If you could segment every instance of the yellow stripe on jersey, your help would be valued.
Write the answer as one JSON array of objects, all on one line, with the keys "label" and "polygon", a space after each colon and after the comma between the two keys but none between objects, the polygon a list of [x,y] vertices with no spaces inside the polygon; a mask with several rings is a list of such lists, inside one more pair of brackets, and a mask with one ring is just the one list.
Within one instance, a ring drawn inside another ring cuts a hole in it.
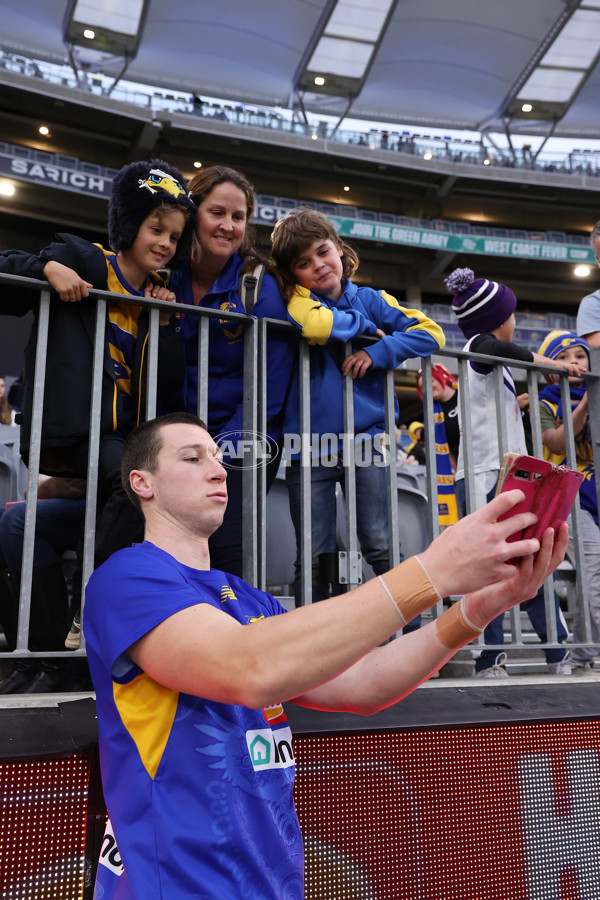
[{"label": "yellow stripe on jersey", "polygon": [[394,308],[398,309],[409,318],[417,319],[417,323],[408,327],[405,331],[409,332],[416,329],[425,330],[438,342],[440,350],[443,348],[446,342],[446,338],[441,326],[427,316],[421,310],[402,307],[395,298],[382,289],[381,294],[382,299],[389,305]]},{"label": "yellow stripe on jersey", "polygon": [[127,684],[113,683],[113,697],[123,723],[135,744],[143,764],[151,779],[155,777],[168,741],[178,705],[179,692],[169,689],[155,681],[143,672]]},{"label": "yellow stripe on jersey", "polygon": [[325,345],[330,338],[333,322],[333,313],[331,309],[312,297],[308,289],[297,284],[289,300],[287,309],[290,316],[301,327],[303,338],[311,345]]}]

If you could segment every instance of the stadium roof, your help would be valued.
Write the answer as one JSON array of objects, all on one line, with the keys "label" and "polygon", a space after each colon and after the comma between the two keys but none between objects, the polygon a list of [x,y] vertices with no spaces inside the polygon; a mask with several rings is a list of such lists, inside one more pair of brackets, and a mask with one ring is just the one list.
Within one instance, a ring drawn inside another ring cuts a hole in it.
[{"label": "stadium roof", "polygon": [[[506,0],[496,3],[473,0],[267,0],[231,0],[227,3],[190,0],[120,0],[99,0],[87,6],[95,10],[97,35],[102,33],[102,15],[132,2],[143,8],[138,45],[127,58],[95,54],[91,47],[65,46],[66,16],[77,0],[7,0],[3,4],[3,48],[57,63],[70,59],[102,70],[115,77],[198,94],[272,106],[300,106],[315,113],[451,129],[482,130],[587,138],[598,137],[597,98],[600,93],[600,0]],[[533,107],[528,113],[521,110],[525,102]],[[314,85],[314,77],[322,77],[323,85]]]}]

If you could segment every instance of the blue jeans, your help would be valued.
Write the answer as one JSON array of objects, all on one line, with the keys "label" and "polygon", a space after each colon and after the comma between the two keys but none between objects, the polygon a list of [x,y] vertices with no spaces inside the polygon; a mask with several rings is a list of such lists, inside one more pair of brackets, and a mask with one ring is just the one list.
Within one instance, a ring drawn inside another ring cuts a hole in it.
[{"label": "blue jeans", "polygon": [[[67,550],[75,550],[80,540],[85,511],[85,499],[47,499],[37,501],[36,514],[36,523],[33,564],[37,568],[43,568],[59,563],[62,555]],[[26,504],[23,502],[10,507],[0,517],[0,564],[15,573],[20,572],[22,555]]]},{"label": "blue jeans", "polygon": [[[362,553],[377,575],[390,569],[386,467],[371,464],[355,466],[357,522],[357,533]],[[313,603],[330,596],[330,582],[319,563],[320,556],[336,551],[336,485],[338,481],[344,489],[344,472],[342,458],[328,460],[333,465],[310,465],[311,487],[311,534]],[[297,606],[301,597],[300,574],[300,547],[301,537],[300,514],[301,506],[300,481],[301,463],[294,460],[286,469],[286,481],[289,493],[290,511],[296,534],[297,551],[294,588]],[[415,624],[409,623],[408,630],[412,630],[420,624],[414,619]]]},{"label": "blue jeans", "polygon": [[[542,643],[546,642],[547,634],[543,584],[534,597],[526,601],[522,605]],[[503,629],[503,614],[489,623],[484,630],[484,639],[486,644],[503,644],[504,640]],[[484,649],[475,662],[475,671],[478,672],[494,665],[496,657],[500,651]],[[554,595],[557,626],[557,639],[559,643],[563,643],[567,640],[568,634],[560,608],[558,598]],[[556,648],[544,650],[547,663],[555,663],[564,659],[568,652],[563,649]]]}]

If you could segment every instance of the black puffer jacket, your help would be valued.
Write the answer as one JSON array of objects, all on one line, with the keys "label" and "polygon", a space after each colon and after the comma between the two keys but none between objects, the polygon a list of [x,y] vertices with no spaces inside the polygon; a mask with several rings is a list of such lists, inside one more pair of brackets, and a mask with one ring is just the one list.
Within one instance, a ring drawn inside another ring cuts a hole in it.
[{"label": "black puffer jacket", "polygon": [[[51,297],[41,445],[41,471],[51,474],[66,474],[60,454],[53,453],[77,443],[89,436],[96,304],[91,298],[74,303],[63,303],[55,293]],[[63,243],[52,243],[38,257],[11,249],[0,254],[0,272],[41,279],[46,261],[55,260],[76,270],[81,277],[98,289],[107,290],[107,260],[99,247],[75,235],[58,234]],[[30,310],[34,310],[35,320],[25,351],[25,389],[21,414],[21,454],[27,464],[29,454],[38,317],[38,292],[13,285],[0,284],[0,314],[22,316]],[[158,400],[179,389],[185,376],[185,363],[174,321],[159,328]],[[126,433],[123,417],[122,399],[113,375],[113,364],[105,343],[100,433]],[[138,425],[145,415],[146,370],[149,311],[145,309],[140,313],[132,374],[132,393],[138,413]]]}]

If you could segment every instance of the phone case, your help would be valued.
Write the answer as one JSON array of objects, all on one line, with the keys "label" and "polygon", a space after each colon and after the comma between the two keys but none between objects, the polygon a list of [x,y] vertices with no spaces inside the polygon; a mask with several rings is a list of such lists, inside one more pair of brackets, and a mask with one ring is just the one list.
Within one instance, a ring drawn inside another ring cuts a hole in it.
[{"label": "phone case", "polygon": [[564,465],[559,466],[530,456],[509,451],[504,454],[496,494],[517,488],[525,492],[525,500],[517,505],[507,514],[500,518],[504,519],[524,511],[533,511],[538,517],[538,522],[526,529],[520,534],[511,535],[508,541],[534,537],[540,539],[544,531],[549,527],[556,529],[568,517],[583,479],[583,474]]}]

